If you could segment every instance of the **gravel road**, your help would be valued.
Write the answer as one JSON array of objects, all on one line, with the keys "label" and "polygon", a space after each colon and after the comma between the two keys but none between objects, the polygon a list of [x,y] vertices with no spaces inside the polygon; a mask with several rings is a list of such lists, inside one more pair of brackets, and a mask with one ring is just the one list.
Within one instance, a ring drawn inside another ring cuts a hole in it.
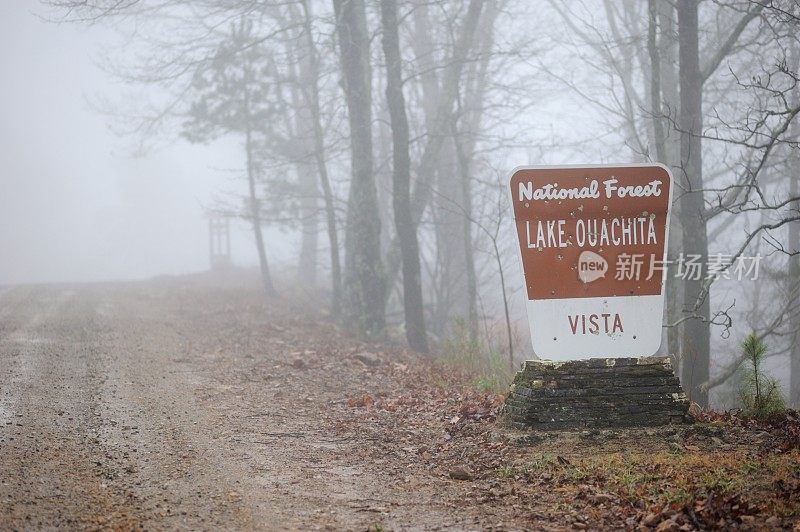
[{"label": "gravel road", "polygon": [[442,501],[441,486],[410,487],[389,483],[383,471],[358,457],[353,436],[342,435],[334,411],[355,388],[381,385],[360,365],[338,363],[342,342],[330,326],[286,308],[268,309],[251,287],[216,288],[206,283],[177,278],[134,283],[5,287],[0,290],[0,529],[56,528],[241,529],[326,528],[365,529],[377,523],[397,528],[454,525],[467,518]]},{"label": "gravel road", "polygon": [[[194,276],[129,283],[0,287],[0,530],[47,529],[336,530],[633,529],[645,521],[670,525],[666,530],[691,528],[698,518],[721,528],[751,522],[759,529],[790,529],[796,524],[800,478],[795,423],[770,426],[716,423],[645,429],[520,434],[494,421],[502,397],[463,385],[451,369],[387,345],[367,344],[345,336],[319,315],[320,304],[302,294],[285,292],[279,300],[263,301],[255,282]],[[668,505],[678,494],[691,502]]]}]

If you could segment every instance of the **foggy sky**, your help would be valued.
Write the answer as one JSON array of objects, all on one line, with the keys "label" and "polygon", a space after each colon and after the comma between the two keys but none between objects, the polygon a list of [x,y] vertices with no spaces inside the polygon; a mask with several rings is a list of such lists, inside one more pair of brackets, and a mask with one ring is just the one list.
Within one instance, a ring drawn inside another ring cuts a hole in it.
[{"label": "foggy sky", "polygon": [[[211,205],[221,189],[235,190],[239,184],[222,170],[240,165],[235,145],[193,146],[181,142],[159,147],[142,157],[134,157],[136,141],[110,131],[115,118],[99,114],[96,101],[124,93],[120,84],[98,66],[99,51],[116,37],[110,29],[73,24],[52,24],[39,18],[48,12],[38,2],[15,0],[0,2],[0,66],[4,75],[0,90],[0,260],[0,284],[143,278],[158,274],[177,274],[208,268],[207,222],[203,217],[203,206]],[[255,257],[244,226],[233,236],[234,259],[241,264],[252,264]]]},{"label": "foggy sky", "polygon": [[[0,129],[0,173],[3,192],[0,196],[0,284],[142,278],[160,274],[178,274],[208,268],[207,223],[203,216],[203,206],[213,206],[215,197],[243,191],[244,184],[231,175],[231,170],[241,167],[243,158],[236,140],[230,138],[206,147],[181,142],[161,143],[141,157],[135,158],[137,139],[117,136],[109,126],[119,129],[121,118],[100,113],[105,99],[123,105],[129,88],[99,67],[106,58],[123,55],[103,53],[122,39],[108,24],[56,24],[42,19],[55,13],[36,1],[15,0],[0,2],[0,66],[7,76],[0,88],[0,109],[3,119]],[[539,85],[529,95],[537,101],[534,117],[516,120],[538,130],[548,144],[555,142],[553,126],[572,140],[598,137],[587,125],[589,112],[583,105],[564,106],[563,102],[542,100]],[[298,237],[274,228],[267,230],[268,256],[278,266],[291,267],[297,247],[291,242]],[[520,164],[569,162],[575,146],[563,145],[559,149],[521,150],[508,169]],[[251,265],[257,262],[248,228],[240,221],[233,235],[233,259],[237,264]],[[583,157],[594,162],[604,161],[609,155],[599,150],[591,157],[582,145]]]}]

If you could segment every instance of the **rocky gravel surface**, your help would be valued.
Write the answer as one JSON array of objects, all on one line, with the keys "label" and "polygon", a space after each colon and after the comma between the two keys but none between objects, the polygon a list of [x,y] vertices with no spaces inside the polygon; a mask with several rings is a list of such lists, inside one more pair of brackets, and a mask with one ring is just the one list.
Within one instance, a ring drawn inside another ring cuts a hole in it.
[{"label": "rocky gravel surface", "polygon": [[126,283],[0,287],[0,530],[34,529],[365,530],[409,529],[502,530],[638,529],[687,530],[711,528],[782,529],[794,527],[800,506],[800,473],[796,432],[781,424],[755,426],[710,416],[708,423],[646,430],[518,432],[497,418],[504,397],[477,391],[467,375],[402,349],[359,342],[343,334],[321,314],[319,302],[303,294],[284,293],[279,300],[263,301],[256,286],[195,276]]},{"label": "rocky gravel surface", "polygon": [[252,286],[219,288],[195,280],[166,279],[143,283],[5,287],[0,294],[0,529],[76,528],[93,529],[277,529],[290,528],[365,529],[371,527],[427,527],[472,522],[441,501],[441,492],[394,486],[381,465],[363,461],[358,434],[343,429],[339,416],[352,417],[347,401],[357,390],[379,387],[387,376],[371,371],[386,360],[363,349],[318,318],[305,316],[285,298],[274,307],[266,305]]}]

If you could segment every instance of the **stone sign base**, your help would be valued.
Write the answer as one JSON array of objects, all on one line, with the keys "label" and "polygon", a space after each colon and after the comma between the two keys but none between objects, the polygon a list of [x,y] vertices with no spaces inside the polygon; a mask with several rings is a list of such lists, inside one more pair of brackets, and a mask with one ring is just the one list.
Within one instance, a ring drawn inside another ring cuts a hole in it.
[{"label": "stone sign base", "polygon": [[645,357],[641,358],[602,358],[561,362],[538,360],[528,360],[515,377],[503,409],[506,419],[516,428],[532,428],[549,430],[562,429],[656,426],[674,423],[691,422],[688,413],[689,403],[672,368],[670,357]]}]

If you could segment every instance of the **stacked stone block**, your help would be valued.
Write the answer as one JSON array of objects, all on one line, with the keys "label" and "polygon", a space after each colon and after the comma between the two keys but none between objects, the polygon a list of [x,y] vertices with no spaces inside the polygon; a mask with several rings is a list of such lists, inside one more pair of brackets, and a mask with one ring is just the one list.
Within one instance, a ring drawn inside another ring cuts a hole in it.
[{"label": "stacked stone block", "polygon": [[642,358],[603,358],[560,362],[537,360],[526,361],[522,369],[516,375],[505,403],[503,411],[508,421],[518,428],[557,429],[599,428],[645,426],[656,426],[689,421],[688,412],[689,403],[674,373],[669,357],[646,357]]}]

